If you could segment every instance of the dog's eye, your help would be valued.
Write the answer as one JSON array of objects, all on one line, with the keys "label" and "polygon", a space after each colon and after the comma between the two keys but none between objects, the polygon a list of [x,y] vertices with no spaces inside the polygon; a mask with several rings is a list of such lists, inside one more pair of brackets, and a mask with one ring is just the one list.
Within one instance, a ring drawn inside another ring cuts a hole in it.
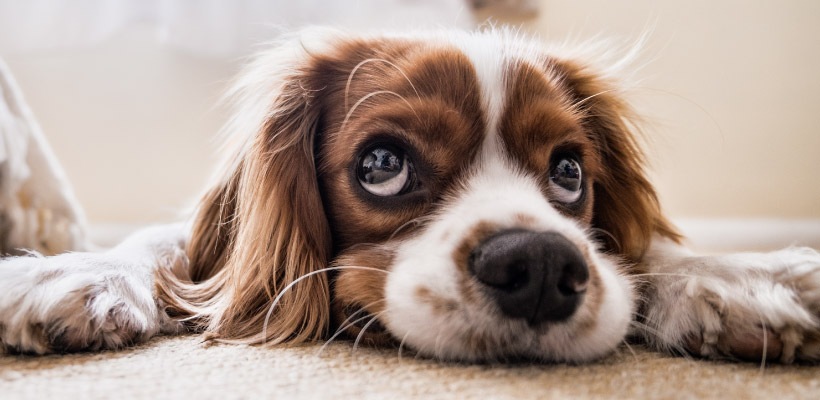
[{"label": "dog's eye", "polygon": [[362,187],[369,192],[378,196],[393,196],[401,193],[412,187],[414,173],[412,164],[404,151],[396,147],[387,145],[380,145],[369,149],[360,156],[357,169],[357,176]]},{"label": "dog's eye", "polygon": [[561,157],[554,163],[550,172],[551,192],[555,199],[562,203],[568,204],[576,202],[581,197],[582,191],[582,171],[579,162],[570,157]]}]

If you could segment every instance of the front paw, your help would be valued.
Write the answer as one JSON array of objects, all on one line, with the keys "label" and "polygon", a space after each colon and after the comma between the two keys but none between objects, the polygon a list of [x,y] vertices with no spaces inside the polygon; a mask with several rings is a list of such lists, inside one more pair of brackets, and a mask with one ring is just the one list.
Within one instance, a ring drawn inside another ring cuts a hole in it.
[{"label": "front paw", "polygon": [[820,360],[820,254],[808,248],[792,248],[776,252],[761,254],[744,254],[704,257],[691,257],[661,269],[652,279],[643,311],[644,335],[650,343],[661,349],[683,351],[709,358],[728,358],[778,360],[785,363]]},{"label": "front paw", "polygon": [[3,260],[0,264],[0,288],[5,289],[0,295],[0,341],[7,351],[41,354],[70,351],[112,349],[143,341],[156,334],[159,329],[158,318],[150,286],[137,276],[131,274],[114,259],[94,254],[73,253],[54,257],[20,257]]}]

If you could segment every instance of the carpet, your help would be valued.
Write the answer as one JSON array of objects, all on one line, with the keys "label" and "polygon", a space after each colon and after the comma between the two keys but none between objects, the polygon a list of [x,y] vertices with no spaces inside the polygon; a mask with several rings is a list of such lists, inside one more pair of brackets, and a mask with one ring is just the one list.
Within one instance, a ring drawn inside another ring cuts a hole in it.
[{"label": "carpet", "polygon": [[160,337],[140,346],[122,351],[37,357],[25,356],[0,356],[0,399],[180,398],[190,399],[313,398],[401,399],[406,398],[537,398],[541,399],[558,398],[718,398],[820,398],[820,366],[792,366],[718,362],[673,357],[650,352],[639,346],[624,347],[601,361],[586,365],[539,365],[525,364],[503,365],[470,365],[440,363],[399,353],[396,349],[354,348],[350,342],[334,343],[323,349],[318,345],[284,348],[267,348],[233,345],[203,345],[198,336]]}]

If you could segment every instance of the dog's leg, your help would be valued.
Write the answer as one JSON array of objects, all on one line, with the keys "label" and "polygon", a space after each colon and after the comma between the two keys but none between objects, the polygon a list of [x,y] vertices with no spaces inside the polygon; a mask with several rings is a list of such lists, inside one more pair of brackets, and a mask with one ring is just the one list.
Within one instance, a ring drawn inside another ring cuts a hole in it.
[{"label": "dog's leg", "polygon": [[144,341],[156,334],[177,332],[183,329],[179,323],[170,319],[155,299],[154,290],[155,271],[159,268],[187,269],[187,258],[184,252],[188,231],[183,225],[167,225],[144,229],[134,234],[116,247],[104,253],[67,253],[52,257],[32,256],[0,259],[0,341],[7,350],[40,354],[55,352],[117,348]]},{"label": "dog's leg", "polygon": [[711,358],[769,359],[789,363],[795,360],[820,360],[820,254],[811,248],[792,248],[766,253],[744,253],[709,256],[698,256],[677,245],[657,240],[647,254],[645,261],[647,273],[636,277],[644,289],[637,330],[656,349],[675,352],[684,352]]}]

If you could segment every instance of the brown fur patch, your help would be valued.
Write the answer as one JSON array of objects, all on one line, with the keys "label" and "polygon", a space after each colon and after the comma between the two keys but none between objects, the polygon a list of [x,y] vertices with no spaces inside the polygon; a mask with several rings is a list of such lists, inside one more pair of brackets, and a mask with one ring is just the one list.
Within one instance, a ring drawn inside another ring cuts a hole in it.
[{"label": "brown fur patch", "polygon": [[[322,82],[323,92],[330,104],[354,104],[374,92],[389,91],[370,98],[353,110],[336,107],[328,108],[321,123],[321,141],[317,156],[320,182],[337,249],[344,249],[356,243],[378,243],[385,240],[410,220],[428,215],[444,193],[451,189],[457,178],[476,156],[484,131],[477,81],[472,65],[464,55],[448,49],[435,50],[403,43],[389,47],[383,43],[362,43],[354,42],[318,62],[316,74],[326,77]],[[375,198],[360,187],[355,171],[360,152],[377,143],[395,144],[407,151],[419,178],[420,188],[416,192],[395,198]],[[350,59],[349,54],[359,54],[363,57],[383,59],[390,62],[372,61],[360,67],[347,89],[347,78],[360,59]]]},{"label": "brown fur patch", "polygon": [[469,270],[469,261],[471,252],[484,240],[501,229],[498,225],[484,221],[481,221],[473,227],[456,248],[452,255],[452,259],[456,267],[459,278],[459,286],[463,301],[475,304],[479,304],[488,301],[481,292],[481,286],[472,278],[472,274]]},{"label": "brown fur patch", "polygon": [[[387,246],[379,246],[361,245],[348,250],[334,260],[333,266],[341,269],[335,279],[333,287],[334,297],[332,307],[335,324],[337,329],[344,329],[347,337],[358,337],[363,327],[369,320],[369,316],[376,317],[385,310],[384,291],[389,270],[395,257],[393,249]],[[368,343],[384,343],[391,340],[389,336],[380,325],[372,325],[361,335]],[[363,323],[354,323],[357,319]]]},{"label": "brown fur patch", "polygon": [[458,270],[468,274],[469,256],[473,250],[487,238],[501,229],[498,225],[485,221],[481,221],[469,230],[469,232],[462,240],[453,253],[452,258]]},{"label": "brown fur patch", "polygon": [[521,62],[511,69],[508,79],[511,85],[499,125],[499,131],[510,155],[522,167],[538,178],[544,195],[549,199],[550,171],[554,156],[560,153],[572,153],[577,155],[582,165],[585,194],[577,206],[567,207],[559,203],[554,204],[559,210],[588,225],[592,217],[592,185],[600,168],[598,155],[582,123],[581,116],[570,109],[571,99],[557,81],[550,79],[546,70]]},{"label": "brown fur patch", "polygon": [[536,230],[537,224],[537,220],[533,217],[529,215],[519,213],[514,216],[515,226],[527,229]]},{"label": "brown fur patch", "polygon": [[457,300],[447,299],[437,295],[428,288],[424,287],[417,287],[414,294],[416,298],[420,303],[427,304],[432,309],[433,313],[440,315],[445,315],[454,312],[460,307]]}]

